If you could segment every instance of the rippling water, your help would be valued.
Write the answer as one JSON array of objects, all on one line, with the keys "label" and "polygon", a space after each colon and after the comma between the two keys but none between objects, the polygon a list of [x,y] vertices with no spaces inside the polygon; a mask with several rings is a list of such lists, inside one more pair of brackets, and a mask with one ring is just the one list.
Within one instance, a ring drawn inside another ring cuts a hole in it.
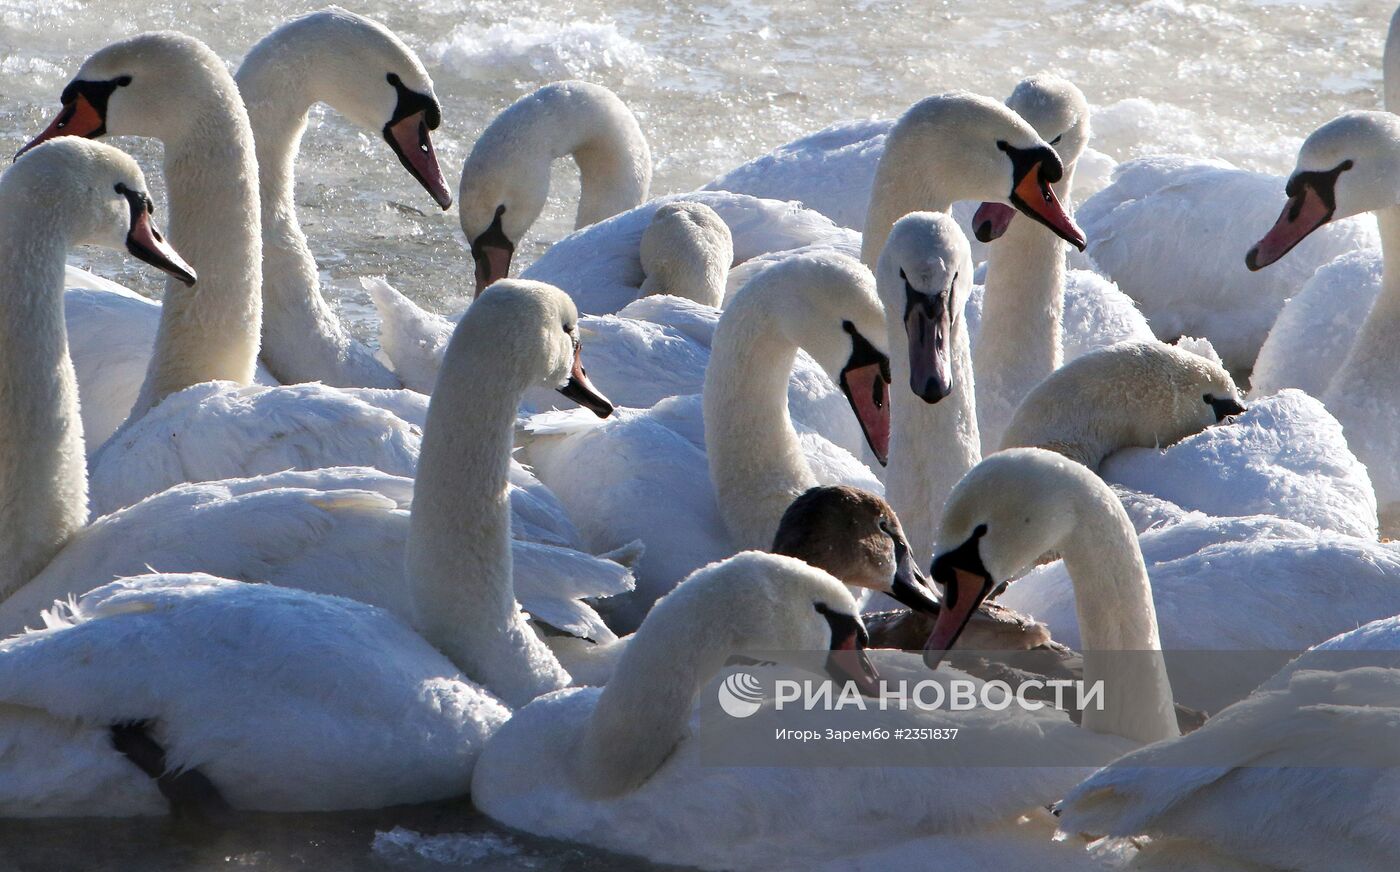
[{"label": "rippling water", "polygon": [[[1285,172],[1303,135],[1340,110],[1379,107],[1380,55],[1391,4],[1375,0],[1091,2],[1087,0],[1004,0],[903,2],[804,0],[625,3],[606,0],[510,0],[506,2],[377,0],[345,4],[392,27],[423,56],[444,105],[444,126],[434,136],[452,188],[471,142],[497,111],[543,82],[574,76],[609,85],[636,110],[657,159],[653,193],[691,190],[733,165],[838,119],[894,116],[920,97],[956,86],[1003,97],[1023,75],[1047,69],[1073,78],[1095,106],[1093,146],[1118,159],[1162,151],[1221,157],[1244,167]],[[173,831],[165,824],[0,824],[0,869],[173,869],[227,867],[274,869],[446,868],[610,869],[615,861],[490,830],[463,805],[363,815],[251,818],[215,839]],[[454,210],[444,215],[400,168],[380,138],[318,108],[302,147],[297,200],[329,294],[364,333],[368,326],[357,276],[379,273],[433,309],[461,308],[472,281]],[[235,66],[249,46],[285,17],[321,6],[296,0],[204,0],[200,2],[0,0],[0,150],[14,151],[56,112],[58,94],[86,55],[112,40],[144,30],[174,28],[198,35]],[[519,254],[522,267],[570,229],[578,188],[571,167],[559,166],[547,211]],[[78,258],[109,277],[152,294],[160,285],[153,272],[114,256],[84,252]],[[159,193],[159,144],[128,138],[117,142],[138,156]],[[459,839],[418,839],[403,830],[387,837],[398,824],[426,833],[468,832]],[[77,862],[100,853],[106,866]]]},{"label": "rippling water", "polygon": [[[1285,171],[1303,134],[1342,109],[1379,106],[1379,58],[1391,5],[1374,0],[1090,2],[1086,0],[920,0],[909,2],[803,0],[627,3],[616,0],[511,0],[507,2],[375,0],[348,5],[394,28],[425,59],[444,105],[444,127],[435,135],[444,169],[453,186],[470,143],[495,113],[539,84],[564,77],[584,77],[613,87],[637,112],[657,158],[653,193],[690,190],[737,163],[837,119],[893,116],[923,95],[959,86],[1001,97],[1025,74],[1050,69],[1074,79],[1096,107],[1094,146],[1118,159],[1165,150],[1215,156],[1252,168]],[[443,215],[400,168],[377,134],[357,129],[328,110],[317,110],[303,145],[298,190],[302,219],[336,302],[358,321],[367,302],[355,278],[380,272],[412,296],[439,310],[461,307],[470,288],[470,269],[454,211]],[[0,134],[12,150],[44,126],[57,108],[57,95],[85,55],[114,39],[148,29],[177,28],[206,39],[234,67],[251,44],[291,13],[319,8],[307,2],[0,0]],[[522,267],[570,229],[578,185],[570,166],[559,165],[547,213],[520,253]],[[161,282],[150,272],[113,255],[81,255],[110,277],[153,294]],[[128,139],[119,143],[138,155],[159,187],[157,143]]]}]

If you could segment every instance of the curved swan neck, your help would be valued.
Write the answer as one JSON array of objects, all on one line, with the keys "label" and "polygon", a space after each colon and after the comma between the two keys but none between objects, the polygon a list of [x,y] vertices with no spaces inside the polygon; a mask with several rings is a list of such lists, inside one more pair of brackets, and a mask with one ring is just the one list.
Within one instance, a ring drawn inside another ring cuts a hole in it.
[{"label": "curved swan neck", "polygon": [[1147,743],[1179,735],[1171,688],[1164,663],[1150,583],[1134,529],[1120,503],[1105,486],[1079,496],[1073,531],[1060,548],[1066,570],[1072,581],[1084,655],[1084,679],[1087,686],[1103,681],[1104,708],[1086,707],[1082,723],[1085,728]]},{"label": "curved swan neck", "polygon": [[74,369],[69,354],[63,306],[64,272],[69,233],[54,209],[35,208],[33,204],[8,202],[12,197],[0,194],[0,345],[0,444],[6,447],[0,454],[0,552],[6,556],[0,567],[0,602],[40,571],[87,520],[88,502],[85,456]]},{"label": "curved swan neck", "polygon": [[711,478],[725,524],[738,547],[761,549],[770,545],[782,515],[793,499],[816,483],[805,460],[788,412],[787,395],[788,383],[798,348],[781,330],[780,322],[784,308],[770,292],[736,295],[716,328],[703,391],[705,440]]},{"label": "curved swan neck", "polygon": [[[353,339],[320,292],[318,267],[298,220],[295,202],[295,164],[310,108],[325,97],[314,93],[314,78],[305,72],[322,64],[319,53],[329,49],[325,40],[308,38],[295,28],[275,32],[251,51],[236,75],[253,130],[258,164],[262,228],[262,293],[263,297],[262,356],[272,373],[285,384],[318,380],[334,386],[400,387],[401,383],[382,367],[355,355]],[[353,373],[352,357],[362,371]]]},{"label": "curved swan neck", "polygon": [[987,445],[998,446],[1020,402],[1036,386],[1063,362],[1061,333],[1065,272],[1065,244],[1049,230],[1021,215],[1009,225],[1003,237],[989,246],[980,335],[973,359],[980,393],[977,412],[981,434]]},{"label": "curved swan neck", "polygon": [[602,100],[590,95],[561,101],[557,105],[559,114],[551,120],[556,138],[552,141],[552,157],[572,156],[580,171],[581,193],[575,224],[577,230],[632,208],[647,199],[651,173],[651,161],[649,147],[629,110],[619,100]]},{"label": "curved swan neck", "polygon": [[694,609],[661,607],[682,605],[678,595],[696,606],[692,591],[678,589],[656,606],[632,638],[603,690],[583,732],[574,756],[572,776],[579,789],[593,796],[612,796],[637,787],[655,772],[683,738],[696,691],[721,669],[734,647],[730,624],[695,617]]},{"label": "curved swan neck", "polygon": [[567,685],[570,678],[525,621],[514,596],[508,480],[516,412],[524,389],[517,367],[496,353],[488,325],[463,322],[449,347],[429,408],[419,458],[406,563],[419,626],[427,639],[447,655],[466,675],[482,684],[514,708],[536,696]]},{"label": "curved swan neck", "polygon": [[886,150],[880,161],[873,186],[862,240],[861,261],[874,270],[895,222],[907,214],[918,211],[949,213],[954,198],[943,187],[939,172],[907,172],[906,163],[914,161],[909,149],[896,140],[893,130],[886,142]]},{"label": "curved swan neck", "polygon": [[910,390],[909,342],[900,311],[887,305],[887,339],[891,353],[891,431],[886,483],[886,497],[900,519],[912,551],[925,566],[932,557],[938,524],[949,494],[965,473],[979,462],[981,457],[971,353],[961,306],[957,306],[958,318],[950,338],[951,393],[933,405],[925,402]]},{"label": "curved swan neck", "polygon": [[[649,147],[632,113],[614,94],[598,86],[572,81],[549,84],[509,107],[483,133],[464,167],[464,177],[482,172],[487,168],[511,168],[507,171],[542,178],[541,193],[546,188],[551,162],[556,159],[572,155],[580,171],[581,195],[576,218],[576,230],[639,205],[647,198],[652,170]],[[526,223],[534,223],[537,213]],[[543,208],[542,197],[536,208]]]},{"label": "curved swan neck", "polygon": [[220,66],[204,82],[190,83],[190,90],[205,95],[187,137],[166,143],[164,169],[169,195],[169,240],[197,270],[199,280],[190,289],[172,279],[167,283],[153,356],[143,386],[127,422],[135,421],[170,394],[197,383],[226,379],[247,385],[253,380],[262,320],[261,271],[261,225],[257,191],[258,171],[249,119],[233,80]]}]

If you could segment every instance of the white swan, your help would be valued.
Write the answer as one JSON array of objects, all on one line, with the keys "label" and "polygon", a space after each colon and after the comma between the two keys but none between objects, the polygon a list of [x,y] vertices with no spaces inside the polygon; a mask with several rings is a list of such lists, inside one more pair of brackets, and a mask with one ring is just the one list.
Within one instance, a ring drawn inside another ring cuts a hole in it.
[{"label": "white swan", "polygon": [[1058,155],[1025,121],[1001,103],[965,92],[951,92],[923,99],[909,108],[892,127],[875,175],[861,245],[861,260],[873,268],[895,221],[911,212],[922,210],[948,212],[954,200],[977,199],[1008,203],[1079,249],[1086,245],[1083,233],[1063,208],[1050,185],[1061,179],[1064,167]]},{"label": "white swan", "polygon": [[646,200],[653,171],[649,147],[630,108],[608,89],[579,80],[550,83],[523,97],[501,112],[480,135],[463,165],[459,196],[460,223],[476,265],[477,293],[508,274],[515,249],[544,207],[549,185],[550,166],[556,158],[571,156],[580,169],[581,193],[575,225],[578,229],[634,207]]},{"label": "white swan", "polygon": [[[1079,213],[1092,238],[1089,256],[1141,303],[1159,337],[1170,338],[1182,333],[1210,338],[1233,370],[1253,368],[1251,393],[1262,397],[1292,386],[1319,397],[1340,365],[1380,289],[1378,256],[1338,259],[1359,249],[1375,253],[1379,242],[1369,218],[1338,221],[1320,230],[1278,269],[1254,274],[1240,271],[1236,257],[1254,241],[1245,227],[1266,226],[1283,186],[1277,178],[1242,172],[1221,162],[1174,158],[1149,158],[1123,164],[1113,184],[1088,202]],[[1392,15],[1382,58],[1385,108],[1400,111],[1400,19]],[[1165,214],[1186,213],[1169,235],[1158,232],[1160,218],[1145,214],[1150,205]]]},{"label": "white swan", "polygon": [[817,436],[795,433],[787,408],[787,384],[797,350],[804,347],[842,388],[877,453],[883,454],[889,430],[884,388],[883,317],[868,271],[848,257],[831,254],[795,257],[758,275],[726,308],[715,335],[702,397],[671,397],[647,411],[623,409],[604,423],[578,413],[557,412],[534,416],[525,426],[530,434],[524,457],[575,518],[587,547],[608,550],[638,538],[648,547],[636,569],[637,593],[608,607],[614,628],[635,628],[652,602],[695,568],[746,546],[767,547],[784,510],[796,495],[817,483],[845,482],[876,490],[880,487],[866,468],[846,452]]},{"label": "white swan", "polygon": [[[1379,221],[1383,254],[1400,250],[1400,191],[1391,174],[1400,170],[1400,118],[1385,112],[1350,112],[1322,126],[1305,140],[1288,187],[1289,199],[1276,224],[1249,253],[1250,267],[1261,270],[1276,262],[1290,263],[1294,245],[1345,217],[1374,211]],[[1400,472],[1394,463],[1400,444],[1400,418],[1393,406],[1393,379],[1400,357],[1391,340],[1400,323],[1400,277],[1394,269],[1383,269],[1381,291],[1340,366],[1320,397],[1345,430],[1347,443],[1366,466],[1375,489],[1381,533],[1388,536],[1400,530]]]},{"label": "white swan", "polygon": [[[1064,243],[1047,229],[1029,220],[1014,220],[1014,210],[999,203],[985,203],[979,208],[972,221],[979,238],[989,244],[983,283],[969,300],[973,365],[976,372],[978,428],[984,453],[996,450],[1017,407],[1028,392],[1066,360],[1072,360],[1089,350],[1129,339],[1152,339],[1151,329],[1131,300],[1112,284],[1090,270],[1066,269]],[[1064,176],[1051,187],[1067,203],[1090,135],[1090,105],[1076,86],[1057,76],[1039,75],[1020,80],[1006,103],[1054,147],[1064,162]]]},{"label": "white swan", "polygon": [[1122,343],[1084,355],[1054,371],[1031,391],[1018,406],[999,448],[1036,447],[1052,450],[1097,471],[1105,458],[1123,448],[1168,446],[1247,410],[1239,401],[1239,392],[1229,374],[1219,363],[1179,348],[1153,340]]},{"label": "white swan", "polygon": [[1129,514],[1157,525],[1172,521],[1141,500],[1166,500],[1179,510],[1198,511],[1217,517],[1244,517],[1261,513],[1298,522],[1320,531],[1374,539],[1377,529],[1375,499],[1365,469],[1348,448],[1340,426],[1318,402],[1295,391],[1259,400],[1246,410],[1229,375],[1219,363],[1155,340],[1143,343],[1124,343],[1091,353],[1062,367],[1035,388],[1018,409],[1001,447],[1036,446],[1054,450],[1099,471],[1107,481],[1131,489]]},{"label": "white swan", "polygon": [[[726,191],[779,200],[793,200],[827,217],[840,226],[857,230],[864,228],[876,169],[895,119],[842,121],[786,144],[725,173],[708,182],[701,190]],[[1080,157],[1080,191],[1092,194],[1104,185],[1115,162],[1102,152],[1087,147]],[[950,213],[970,240],[974,263],[986,260],[989,249],[973,235],[976,201],[956,202]]]},{"label": "white swan", "polygon": [[972,263],[966,238],[949,215],[919,211],[901,218],[893,228],[876,267],[876,286],[884,306],[886,341],[891,353],[890,464],[885,478],[887,497],[905,526],[917,561],[924,562],[932,554],[937,522],[950,490],[980,459],[972,363],[962,311],[971,287]]},{"label": "white swan", "polygon": [[[204,380],[225,379],[247,385],[254,377],[261,322],[261,232],[256,190],[258,175],[251,130],[237,88],[220,58],[201,42],[176,32],[145,33],[110,45],[89,56],[62,94],[63,111],[26,149],[55,136],[154,135],[165,143],[165,174],[170,197],[171,239],[200,273],[199,291],[193,292],[174,279],[166,285],[154,347],[143,382],[103,395],[88,391],[81,400],[95,428],[89,435],[92,450],[122,420],[138,418],[169,394]],[[102,341],[76,351],[86,372],[108,369]],[[81,317],[102,317],[100,310]]]},{"label": "white swan", "polygon": [[[136,74],[119,99],[110,99],[88,130],[70,123],[42,134],[124,131],[156,135],[165,141],[175,236],[222,240],[232,223],[248,224],[246,190],[235,185],[258,179],[267,223],[262,230],[266,271],[263,353],[277,375],[256,363],[259,382],[318,379],[334,384],[396,386],[399,382],[362,346],[355,343],[320,296],[316,268],[294,216],[291,170],[308,105],[321,97],[384,135],[394,149],[411,157],[426,180],[436,173],[425,117],[435,109],[430,83],[415,56],[382,26],[336,9],[293,20],[255,46],[239,75],[256,142],[260,173],[207,167],[240,164],[226,156],[245,140],[242,103],[223,69],[200,59],[208,49],[184,38],[143,37],[141,59],[127,57],[135,48],[116,44],[93,56],[98,68],[78,72],[80,81],[111,65]],[[69,282],[88,289],[69,294],[66,306],[90,452],[95,452],[132,410],[163,311],[160,305],[72,269]],[[180,340],[167,339],[164,368],[179,373],[166,379],[167,393],[204,380],[234,377],[258,345],[248,341],[246,328],[230,334],[206,329],[191,338],[191,324],[219,325],[216,309],[242,303],[242,312],[253,318],[259,268],[234,272],[240,250],[233,246],[225,273],[234,276],[212,306],[201,298],[186,302],[179,323],[163,328]],[[184,99],[149,90],[150,81],[183,69]],[[168,115],[190,112],[191,103],[207,108],[189,127]],[[190,358],[191,349],[204,342],[216,346]],[[179,223],[185,214],[195,217],[194,227]],[[448,196],[438,173],[436,185],[442,197]],[[241,255],[256,258],[256,252],[246,246]],[[76,91],[65,104],[78,107]],[[225,361],[216,367],[203,358]]]},{"label": "white swan", "polygon": [[[1292,387],[1321,398],[1335,373],[1339,370],[1382,289],[1382,253],[1373,239],[1367,238],[1357,250],[1347,251],[1317,268],[1280,311],[1260,349],[1251,374],[1251,394],[1265,396]],[[1400,10],[1391,18],[1383,56],[1384,107],[1391,112],[1400,111]],[[1306,354],[1297,353],[1300,346],[1308,349]]]},{"label": "white swan", "polygon": [[223,804],[242,810],[309,811],[367,808],[452,797],[466,792],[474,762],[488,736],[509,717],[509,711],[395,617],[360,603],[262,584],[246,584],[197,574],[140,576],[109,583],[45,615],[46,628],[0,641],[0,735],[7,775],[0,784],[0,815],[11,817],[148,815],[216,810]]},{"label": "white swan", "polygon": [[[1086,680],[1105,682],[1105,708],[1086,712],[1082,729],[1057,712],[867,712],[858,726],[963,726],[968,755],[994,723],[998,738],[1028,755],[1054,759],[1065,766],[940,769],[940,790],[928,790],[928,773],[916,768],[827,766],[732,768],[702,764],[701,746],[726,737],[696,733],[735,723],[715,711],[714,692],[701,693],[729,655],[747,650],[817,650],[860,645],[853,601],[828,575],[784,557],[746,553],[698,571],[655,605],[605,689],[573,689],[543,697],[521,710],[489,742],[473,777],[473,803],[508,826],[668,862],[712,868],[806,868],[900,841],[936,834],[974,857],[990,842],[1020,859],[1054,854],[1044,822],[1012,826],[1075,778],[1074,759],[1114,757],[1135,743],[1177,735],[1170,689],[1159,657],[1130,658],[1126,669],[1105,658],[1086,657]],[[1126,519],[1105,486],[1081,465],[1028,448],[996,455],[974,470],[950,498],[936,570],[958,587],[957,604],[979,600],[958,573],[1009,578],[1051,547],[1074,555],[1081,606],[1100,628],[1103,649],[1155,650],[1156,634],[1145,574]],[[948,680],[948,670],[900,673],[934,681]],[[876,661],[908,670],[907,655]],[[936,633],[952,643],[947,623]]]},{"label": "white swan", "polygon": [[[1394,652],[1400,644],[1396,618],[1376,621],[1332,639],[1295,660],[1246,699],[1214,716],[1195,734],[1129,754],[1076,787],[1061,805],[1061,826],[1067,831],[1117,836],[1151,836],[1130,868],[1148,870],[1286,869],[1322,872],[1340,867],[1378,872],[1395,868],[1400,858],[1393,798],[1400,789],[1395,750],[1400,744],[1400,670],[1395,669]],[[1339,657],[1318,652],[1353,652]]]},{"label": "white swan", "polygon": [[0,384],[0,403],[8,410],[0,419],[6,451],[0,456],[0,489],[8,495],[0,510],[0,531],[7,559],[0,573],[0,600],[8,596],[52,559],[71,535],[86,523],[87,493],[81,421],[77,414],[78,395],[64,327],[61,296],[53,291],[62,282],[64,261],[69,245],[92,243],[126,251],[193,285],[197,275],[167,243],[151,221],[152,204],[142,174],[132,158],[105,145],[70,140],[30,150],[0,177],[0,237],[6,241],[0,252],[5,262],[0,281],[11,315],[4,320],[3,365],[7,376]]},{"label": "white swan", "polygon": [[[344,593],[390,609],[413,621],[416,602],[435,614],[449,608],[415,592],[404,570],[404,547],[419,569],[434,558],[460,566],[459,529],[446,546],[431,536],[408,547],[409,518],[403,510],[414,483],[356,468],[284,474],[254,480],[180,486],[87,525],[86,480],[81,428],[59,301],[66,245],[90,239],[121,246],[189,279],[193,276],[150,227],[146,187],[133,161],[106,146],[67,138],[37,148],[17,162],[0,181],[0,199],[30,206],[5,210],[6,296],[29,304],[4,323],[11,391],[0,393],[9,445],[0,477],[10,498],[0,519],[0,531],[11,559],[0,576],[0,632],[13,632],[38,620],[40,610],[98,584],[156,565],[164,570],[215,571],[229,577],[283,583],[326,593]],[[471,487],[448,493],[418,492],[416,517],[435,516],[446,527],[455,512],[467,511],[473,525],[491,516],[505,538],[488,547],[478,538],[478,553],[505,552],[504,566],[487,563],[478,581],[512,583],[512,553],[523,554],[521,574],[565,579],[553,585],[520,588],[543,622],[603,642],[613,636],[583,599],[630,586],[622,567],[542,543],[511,543],[512,502],[522,505],[525,531],[550,514],[536,493],[508,497],[510,432],[521,387],[503,401],[510,405],[498,421],[475,415],[476,426],[505,430],[497,477],[494,457],[473,463],[454,455],[426,463],[425,476],[450,489],[465,476]],[[572,355],[559,379],[556,340],[539,326],[571,323],[572,307],[560,292],[533,285],[527,301],[543,299],[533,308],[505,292],[503,301],[483,308],[476,320],[498,333],[492,343],[480,343],[476,357],[505,355],[522,333],[529,338],[510,361],[515,378],[559,384],[577,364]],[[493,378],[468,385],[488,394],[511,382]],[[484,406],[470,392],[438,402]],[[461,596],[461,577],[441,595]],[[451,423],[469,416],[444,412]],[[490,663],[479,676],[492,681]],[[504,592],[514,610],[513,587]],[[481,601],[468,606],[484,615]]]},{"label": "white swan", "polygon": [[324,101],[358,125],[381,134],[404,167],[444,210],[452,203],[431,143],[430,131],[438,127],[442,114],[430,79],[414,52],[382,24],[335,7],[294,18],[273,30],[249,50],[236,75],[256,143],[262,218],[263,258],[263,315],[261,356],[277,379],[285,384],[315,381],[346,387],[401,387],[399,380],[374,358],[373,352],[353,338],[320,293],[318,269],[296,216],[294,166],[310,106]]},{"label": "white swan", "polygon": [[1368,220],[1340,221],[1307,241],[1281,271],[1251,274],[1240,261],[1240,255],[1254,240],[1252,227],[1265,226],[1274,217],[1283,180],[1270,175],[1240,170],[1223,161],[1159,155],[1125,162],[1116,169],[1113,183],[1083,203],[1076,213],[1090,241],[1087,253],[1097,267],[1140,305],[1155,334],[1167,342],[1184,335],[1209,338],[1231,371],[1248,371],[1284,302],[1295,296],[1319,266],[1350,250],[1376,244],[1375,228]]}]

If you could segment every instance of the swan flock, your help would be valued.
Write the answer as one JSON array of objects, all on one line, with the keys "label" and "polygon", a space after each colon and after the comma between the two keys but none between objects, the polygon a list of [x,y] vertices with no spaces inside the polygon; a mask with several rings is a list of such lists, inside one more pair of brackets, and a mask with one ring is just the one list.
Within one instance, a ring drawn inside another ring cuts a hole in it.
[{"label": "swan flock", "polygon": [[[451,188],[433,142],[459,128],[414,49],[381,22],[333,6],[283,22],[232,67],[194,36],[160,30],[93,47],[0,181],[0,816],[11,818],[176,817],[216,828],[237,813],[343,812],[458,799],[505,828],[653,863],[709,869],[1395,870],[1400,862],[1400,408],[1400,223],[1400,11],[1380,62],[1387,111],[1348,111],[1302,136],[1293,171],[1281,179],[1197,156],[1155,155],[1117,163],[1095,147],[1092,103],[1074,82],[1048,71],[1023,78],[1003,101],[958,89],[931,93],[893,119],[840,122],[733,168],[695,192],[656,191],[646,123],[611,89],[576,79],[533,86],[484,125]],[[295,172],[304,135],[320,103],[355,126],[429,221],[456,207],[465,251],[441,290],[471,302],[453,317],[423,307],[367,263],[357,272],[376,313],[377,339],[359,339],[327,298]],[[561,157],[579,170],[575,230],[521,269]],[[159,302],[67,262],[79,246],[110,248],[166,275]],[[141,165],[105,140],[116,135],[159,139],[168,214],[160,215]],[[933,736],[923,747],[776,743],[819,722],[867,737]],[[887,704],[910,685],[968,706]]]}]

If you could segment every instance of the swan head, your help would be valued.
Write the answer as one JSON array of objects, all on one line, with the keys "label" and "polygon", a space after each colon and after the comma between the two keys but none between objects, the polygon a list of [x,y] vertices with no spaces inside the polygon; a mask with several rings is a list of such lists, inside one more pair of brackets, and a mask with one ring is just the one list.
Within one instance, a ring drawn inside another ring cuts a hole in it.
[{"label": "swan head", "polygon": [[[807,351],[843,391],[862,428],[867,443],[882,465],[887,461],[890,434],[889,363],[885,338],[884,313],[869,270],[851,256],[825,252],[791,256],[758,273],[734,296],[725,312],[735,311],[733,318],[743,319],[745,310],[752,306],[775,316],[772,322],[786,341]],[[729,326],[721,319],[721,329]]]},{"label": "swan head", "polygon": [[953,330],[962,326],[964,306],[971,290],[973,269],[969,243],[954,219],[942,213],[919,212],[904,216],[893,227],[877,265],[877,287],[887,318],[898,318],[907,339],[910,371],[910,391],[928,403],[936,403],[953,392],[952,361]]},{"label": "swan head", "polygon": [[122,250],[191,286],[196,280],[195,271],[167,241],[154,221],[154,207],[141,169],[129,155],[108,145],[69,137],[64,137],[25,152],[5,174],[0,182],[6,197],[25,204],[40,202],[56,204],[62,213],[69,244],[91,244]]},{"label": "swan head", "polygon": [[[1090,107],[1082,91],[1069,80],[1050,74],[1040,74],[1021,79],[1005,104],[1027,122],[1058,154],[1063,164],[1063,177],[1053,186],[1062,196],[1070,190],[1076,163],[1086,147],[1090,137]],[[988,243],[1003,235],[1015,214],[1015,209],[999,202],[985,202],[978,210],[972,223],[979,242]]]},{"label": "swan head", "polygon": [[1104,483],[1086,467],[1052,452],[1036,448],[1015,448],[993,454],[971,469],[953,489],[944,508],[931,573],[935,582],[943,587],[943,608],[926,645],[925,661],[934,668],[951,648],[978,607],[997,586],[1030,568],[1045,552],[1061,548],[1075,530],[1087,495],[1116,504],[1116,499]]},{"label": "swan head", "polygon": [[845,584],[883,592],[917,612],[936,613],[939,606],[927,579],[918,567],[897,516],[891,506],[881,497],[857,488],[840,485],[814,487],[800,495],[783,514],[771,551],[794,557],[826,571]]},{"label": "swan head", "polygon": [[[890,161],[886,185],[918,183],[918,178],[934,172],[947,200],[1003,201],[1083,251],[1086,243],[1083,232],[1062,207],[1051,185],[1061,181],[1065,168],[1058,153],[1027,122],[1008,107],[988,98],[961,91],[926,98],[913,106],[899,119],[886,141],[886,151],[880,162],[883,168]],[[882,191],[872,192],[872,207]]]},{"label": "swan head", "polygon": [[679,200],[658,207],[641,239],[640,260],[646,277],[641,289],[643,295],[666,294],[682,297],[717,308],[722,304],[728,270],[733,261],[733,242],[730,229],[713,209],[702,203]]},{"label": "swan head", "polygon": [[879,675],[864,653],[869,639],[850,591],[831,574],[792,557],[750,550],[699,569],[657,602],[636,635],[648,633],[648,625],[664,634],[686,638],[674,629],[681,624],[712,635],[717,653],[728,654],[770,651],[828,651],[827,669],[837,681],[854,681],[864,694],[874,695]]},{"label": "swan head", "polygon": [[1256,271],[1276,262],[1316,229],[1334,220],[1400,205],[1400,118],[1388,112],[1351,111],[1323,125],[1307,137],[1300,150],[1296,166],[1284,189],[1288,199],[1274,227],[1246,254],[1246,266]]},{"label": "swan head", "polygon": [[542,212],[548,195],[550,165],[553,158],[550,140],[533,129],[540,123],[560,123],[551,106],[568,98],[570,87],[583,83],[551,83],[523,97],[496,116],[481,134],[464,162],[459,189],[459,220],[475,262],[477,294],[499,279],[506,277],[517,245]]},{"label": "swan head", "polygon": [[[203,110],[192,102],[202,100],[238,101],[237,91],[221,59],[207,45],[192,37],[177,32],[154,32],[140,34],[106,46],[88,57],[59,97],[63,107],[50,125],[21,150],[20,154],[42,142],[63,135],[96,138],[107,134],[152,136],[169,144],[199,131]],[[217,87],[209,92],[191,88],[191,82],[226,82],[227,92]]]},{"label": "swan head", "polygon": [[1171,444],[1247,411],[1231,376],[1219,362],[1178,347],[1152,340],[1143,342],[1125,342],[1090,352],[1052,372],[1024,398],[1006,431],[1002,447],[1037,445],[1055,449],[1090,466],[1096,466],[1106,453],[1130,446],[1151,447]]},{"label": "swan head", "polygon": [[651,153],[634,115],[617,95],[605,87],[581,81],[563,81],[546,84],[507,107],[483,131],[464,162],[458,196],[460,224],[475,262],[478,293],[508,273],[515,248],[543,210],[548,192],[551,164],[555,157],[571,154],[580,168],[582,187],[577,228],[634,207],[645,200],[651,177]]},{"label": "swan head", "polygon": [[[240,85],[245,83],[247,71],[277,65],[286,69],[268,88],[296,88],[329,105],[361,127],[379,132],[404,167],[445,210],[453,201],[438,164],[429,133],[441,124],[441,110],[431,79],[417,56],[398,36],[378,22],[336,7],[332,7],[295,18],[280,26],[251,49],[239,72]],[[251,103],[258,95],[244,93]],[[279,94],[267,94],[268,99],[279,99]],[[297,81],[285,81],[289,72]]]},{"label": "swan head", "polygon": [[520,392],[536,386],[550,387],[601,417],[608,417],[615,407],[592,385],[584,370],[577,310],[571,298],[557,287],[541,282],[522,280],[505,280],[470,305],[448,350],[449,357],[457,346],[489,350],[492,357],[502,363],[512,382],[504,387]]}]

